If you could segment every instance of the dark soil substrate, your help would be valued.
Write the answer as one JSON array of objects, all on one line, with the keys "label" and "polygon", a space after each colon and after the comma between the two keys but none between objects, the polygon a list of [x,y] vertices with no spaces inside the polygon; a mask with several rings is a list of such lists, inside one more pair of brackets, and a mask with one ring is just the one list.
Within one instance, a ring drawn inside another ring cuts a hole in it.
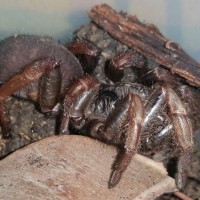
[{"label": "dark soil substrate", "polygon": [[36,141],[40,140],[44,138],[55,134],[55,119],[46,117],[46,116],[42,114],[36,109],[35,105],[29,102],[24,100],[20,100],[13,97],[12,97],[7,100],[10,115],[12,134],[12,138],[11,138],[7,140],[0,140],[0,158],[5,157],[5,156],[19,148]]}]

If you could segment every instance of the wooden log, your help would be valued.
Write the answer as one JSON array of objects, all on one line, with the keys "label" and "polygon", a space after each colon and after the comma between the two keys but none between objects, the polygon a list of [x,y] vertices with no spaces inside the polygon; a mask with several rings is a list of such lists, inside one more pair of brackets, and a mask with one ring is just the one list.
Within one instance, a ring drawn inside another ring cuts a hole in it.
[{"label": "wooden log", "polygon": [[174,73],[184,78],[192,85],[199,87],[200,85],[200,64],[198,63],[192,58],[181,48],[179,44],[169,40],[162,35],[156,26],[149,24],[143,23],[138,20],[136,16],[132,16],[122,12],[117,12],[107,5],[103,4],[103,5],[94,6],[89,12],[89,17],[99,26],[109,33],[112,37],[131,48],[132,48],[158,63],[170,69]]},{"label": "wooden log", "polygon": [[114,188],[108,190],[108,182],[111,171],[112,165],[116,157],[117,149],[87,137],[71,135],[65,136],[53,136],[27,146],[18,150],[4,159],[0,163],[0,199],[19,200],[24,199],[28,200],[32,199],[37,200],[57,199],[61,200],[68,199],[76,200],[80,199],[89,200],[97,199],[101,200],[108,199],[130,199],[151,200],[166,192],[171,192],[176,190],[175,181],[167,175],[166,171],[162,164],[140,155],[136,155],[131,162],[118,185]]}]

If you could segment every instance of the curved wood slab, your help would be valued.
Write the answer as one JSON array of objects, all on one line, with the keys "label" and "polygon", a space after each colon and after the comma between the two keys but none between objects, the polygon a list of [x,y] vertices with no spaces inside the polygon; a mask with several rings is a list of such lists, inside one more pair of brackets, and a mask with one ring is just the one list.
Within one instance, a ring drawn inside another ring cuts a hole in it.
[{"label": "curved wood slab", "polygon": [[70,135],[66,136],[53,136],[27,146],[15,152],[0,162],[0,199],[19,200],[23,199],[30,200],[28,199],[41,200],[54,199],[58,200],[71,199],[75,200],[82,199],[90,200],[91,199],[148,199],[152,199],[166,192],[174,191],[176,188],[174,179],[168,177],[163,165],[140,155],[136,155],[127,169],[118,185],[112,189],[108,189],[108,181],[111,171],[111,167],[117,153],[116,148],[104,144],[95,140],[81,136]]}]

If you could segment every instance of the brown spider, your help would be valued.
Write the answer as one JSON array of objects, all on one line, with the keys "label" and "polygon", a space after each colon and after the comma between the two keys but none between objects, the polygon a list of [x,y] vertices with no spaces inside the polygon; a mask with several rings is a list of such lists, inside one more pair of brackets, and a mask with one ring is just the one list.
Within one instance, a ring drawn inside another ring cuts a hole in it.
[{"label": "brown spider", "polygon": [[[114,187],[118,182],[122,174],[126,168],[132,157],[138,150],[165,151],[166,149],[177,150],[178,166],[176,179],[177,185],[180,189],[184,186],[192,152],[193,146],[193,129],[194,121],[191,121],[198,111],[198,99],[195,94],[196,90],[188,86],[184,85],[172,75],[170,71],[164,69],[160,68],[142,70],[143,74],[141,78],[143,83],[119,82],[113,84],[102,84],[96,98],[94,95],[94,100],[90,99],[92,104],[85,106],[77,118],[71,122],[75,128],[85,130],[90,136],[121,147],[121,154],[115,166],[109,182],[109,187]],[[108,68],[112,70],[112,75],[119,81],[122,76],[124,69],[131,66],[131,62],[135,66],[135,59],[142,56],[134,51],[129,51],[117,57],[114,58]],[[76,112],[80,109],[73,108]],[[151,86],[149,87],[150,82]]]},{"label": "brown spider", "polygon": [[[115,187],[133,155],[138,151],[152,151],[150,152],[162,151],[163,154],[167,154],[167,150],[178,158],[177,165],[177,171],[176,180],[178,188],[182,188],[185,184],[187,172],[190,165],[190,160],[193,147],[193,138],[194,132],[198,128],[198,123],[200,118],[198,108],[198,101],[200,97],[198,89],[187,85],[182,78],[173,75],[170,71],[159,66],[155,67],[147,66],[148,60],[139,53],[133,50],[127,50],[126,52],[114,57],[106,67],[107,61],[103,64],[104,69],[100,69],[101,78],[92,70],[90,70],[91,75],[97,77],[102,83],[98,93],[88,105],[82,108],[83,109],[77,118],[72,120],[71,124],[77,129],[85,130],[85,133],[95,138],[121,147],[121,154],[115,165],[109,181],[109,187]],[[84,55],[80,61],[84,60],[85,65],[91,65],[91,62],[83,59]],[[72,51],[75,46],[73,43],[67,47]],[[110,80],[105,79],[106,75]],[[102,48],[102,55],[104,53]]]},{"label": "brown spider", "polygon": [[[168,71],[156,69],[145,73],[144,82],[151,80],[154,84],[150,87],[141,83],[121,82],[113,84],[100,84],[93,76],[84,75],[82,70],[79,64],[73,55],[65,48],[50,38],[33,36],[17,36],[3,40],[0,45],[0,54],[1,66],[0,81],[5,82],[0,88],[0,121],[5,139],[9,136],[10,130],[5,101],[8,96],[13,94],[39,103],[40,108],[42,112],[53,114],[61,112],[60,125],[59,133],[69,133],[69,123],[74,128],[82,131],[93,137],[118,146],[121,148],[121,152],[120,157],[113,169],[109,182],[109,188],[114,187],[119,181],[123,172],[125,171],[131,159],[142,145],[155,149],[162,144],[163,139],[167,145],[174,137],[178,144],[179,154],[177,155],[178,159],[178,165],[176,181],[179,188],[184,185],[193,145],[193,132],[191,120],[188,116],[187,108],[182,99],[194,105],[192,90],[178,82]],[[146,61],[144,57],[134,51],[129,51],[115,58],[114,58],[109,66],[109,70],[113,70],[113,74],[119,82],[123,77],[123,71],[133,65],[145,69]],[[78,55],[82,55],[81,60],[85,65],[93,66],[100,52],[99,48],[87,41],[78,40],[68,46],[69,50]],[[159,130],[155,128],[154,124],[159,124]],[[162,81],[165,77],[169,81]],[[62,110],[60,107],[61,102],[63,106]],[[91,69],[86,66],[86,70]],[[161,80],[163,84],[158,84]],[[178,94],[175,90],[179,92],[180,98]]]}]

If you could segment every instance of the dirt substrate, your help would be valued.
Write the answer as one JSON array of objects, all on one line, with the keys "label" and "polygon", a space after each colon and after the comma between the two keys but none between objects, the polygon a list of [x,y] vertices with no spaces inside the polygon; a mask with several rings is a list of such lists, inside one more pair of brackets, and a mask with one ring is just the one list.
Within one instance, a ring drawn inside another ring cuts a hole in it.
[{"label": "dirt substrate", "polygon": [[21,100],[12,97],[7,100],[10,115],[12,134],[12,138],[11,138],[7,140],[0,140],[0,158],[5,157],[5,156],[19,148],[36,141],[40,140],[44,138],[55,134],[55,119],[51,118],[49,118],[39,112],[33,104],[27,101]]}]

